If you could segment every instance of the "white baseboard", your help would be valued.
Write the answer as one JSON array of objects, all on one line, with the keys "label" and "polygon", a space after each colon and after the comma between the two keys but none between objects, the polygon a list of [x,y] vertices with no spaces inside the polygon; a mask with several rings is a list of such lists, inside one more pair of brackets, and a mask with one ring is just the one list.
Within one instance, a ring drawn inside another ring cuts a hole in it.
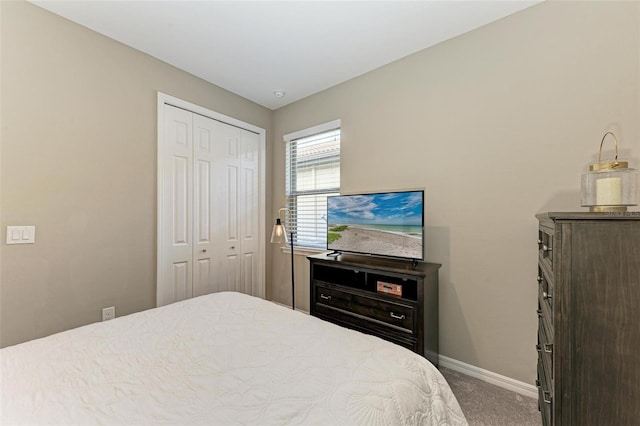
[{"label": "white baseboard", "polygon": [[460,361],[441,355],[439,357],[439,364],[440,366],[484,381],[525,396],[537,399],[538,393],[536,386],[507,377]]}]

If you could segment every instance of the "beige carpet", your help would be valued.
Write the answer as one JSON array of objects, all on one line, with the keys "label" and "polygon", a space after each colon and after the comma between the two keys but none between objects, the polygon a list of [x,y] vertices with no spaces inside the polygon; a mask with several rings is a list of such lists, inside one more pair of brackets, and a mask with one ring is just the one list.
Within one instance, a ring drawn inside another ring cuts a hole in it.
[{"label": "beige carpet", "polygon": [[440,368],[441,372],[448,382],[453,392],[458,400],[470,426],[541,426],[541,419],[537,399],[526,397],[516,393],[448,369]]}]

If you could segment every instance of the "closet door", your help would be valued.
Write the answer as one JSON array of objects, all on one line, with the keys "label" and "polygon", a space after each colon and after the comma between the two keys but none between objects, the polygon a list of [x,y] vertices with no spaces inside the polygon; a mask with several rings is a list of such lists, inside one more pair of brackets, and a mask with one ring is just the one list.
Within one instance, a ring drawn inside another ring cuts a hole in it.
[{"label": "closet door", "polygon": [[193,276],[193,297],[210,293],[217,290],[212,278],[215,270],[213,262],[213,254],[216,248],[212,243],[212,234],[214,233],[215,219],[212,213],[217,194],[213,193],[214,185],[214,135],[217,130],[216,121],[193,113],[194,130],[193,134],[194,140],[194,213]]},{"label": "closet door", "polygon": [[157,262],[161,262],[158,269],[162,277],[157,290],[157,300],[158,306],[193,297],[192,277],[193,271],[193,183],[193,114],[178,108],[166,106],[164,120],[164,145],[159,153],[162,172],[159,176],[162,182],[163,199],[160,206],[163,221],[159,230],[161,234],[159,242],[162,246]]},{"label": "closet door", "polygon": [[242,130],[241,135],[242,158],[240,164],[241,177],[240,182],[242,196],[240,203],[240,210],[243,214],[240,221],[241,251],[242,259],[241,263],[242,273],[241,285],[238,291],[264,298],[264,284],[261,269],[260,244],[260,211],[259,207],[260,177],[259,159],[260,155],[260,140],[258,134]]},{"label": "closet door", "polygon": [[262,171],[260,167],[261,137],[256,133],[169,105],[163,105],[164,126],[158,131],[163,132],[159,145],[159,195],[158,277],[157,300],[158,306],[218,291],[235,291],[264,298],[263,255],[261,248],[262,237],[260,198]]},{"label": "closet door", "polygon": [[215,234],[216,258],[215,264],[221,273],[214,276],[215,287],[220,290],[236,291],[263,297],[262,290],[263,284],[260,272],[259,239],[259,137],[255,133],[222,123],[217,123],[214,144],[216,148],[214,190],[217,200],[212,209],[216,218]]}]

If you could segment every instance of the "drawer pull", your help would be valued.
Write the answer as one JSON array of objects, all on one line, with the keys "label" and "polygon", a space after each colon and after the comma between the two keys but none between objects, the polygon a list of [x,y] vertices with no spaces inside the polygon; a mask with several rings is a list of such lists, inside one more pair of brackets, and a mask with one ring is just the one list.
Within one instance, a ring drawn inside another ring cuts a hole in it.
[{"label": "drawer pull", "polygon": [[332,297],[329,295],[320,294],[320,298],[326,300],[331,300]]},{"label": "drawer pull", "polygon": [[551,293],[548,293],[545,291],[544,290],[542,294],[544,299],[551,299],[553,298]]},{"label": "drawer pull", "polygon": [[552,247],[546,246],[548,245],[542,245],[542,251],[545,252],[550,252],[552,251]]},{"label": "drawer pull", "polygon": [[538,317],[542,317],[543,314],[542,309],[537,309],[537,312],[536,310]]},{"label": "drawer pull", "polygon": [[541,352],[542,350],[540,345],[536,345],[536,350],[537,352]]},{"label": "drawer pull", "polygon": [[550,404],[552,403],[552,399],[551,394],[549,391],[543,391],[543,401],[548,404]]},{"label": "drawer pull", "polygon": [[390,316],[395,319],[402,320],[403,320],[407,317],[403,314],[401,315],[397,315],[392,312],[390,312]]},{"label": "drawer pull", "polygon": [[553,344],[544,344],[544,349],[545,353],[552,353],[553,351]]},{"label": "drawer pull", "polygon": [[544,282],[543,281],[543,277],[542,276],[538,276],[537,278],[537,282],[540,283]]}]

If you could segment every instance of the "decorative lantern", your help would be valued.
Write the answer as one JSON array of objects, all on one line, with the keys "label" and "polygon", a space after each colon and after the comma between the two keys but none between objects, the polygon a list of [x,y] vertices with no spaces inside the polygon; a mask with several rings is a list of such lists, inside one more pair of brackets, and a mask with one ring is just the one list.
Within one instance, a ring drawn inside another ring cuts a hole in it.
[{"label": "decorative lantern", "polygon": [[[618,146],[616,136],[611,132],[606,132],[602,139],[597,162],[590,164],[588,172],[582,175],[581,196],[581,206],[589,207],[591,212],[626,212],[628,206],[637,206],[637,193],[638,173],[636,169],[628,168],[628,161],[618,161]],[[603,143],[609,134],[613,137],[615,144],[615,160],[602,162],[601,157]]]}]

